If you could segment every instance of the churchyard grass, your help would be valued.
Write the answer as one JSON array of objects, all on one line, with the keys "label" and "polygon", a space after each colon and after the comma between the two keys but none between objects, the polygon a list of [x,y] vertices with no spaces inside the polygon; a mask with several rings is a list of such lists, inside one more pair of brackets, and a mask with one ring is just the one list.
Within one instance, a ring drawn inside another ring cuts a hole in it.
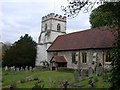
[{"label": "churchyard grass", "polygon": [[[2,86],[4,87],[9,85],[14,82],[16,82],[17,88],[30,88],[34,87],[34,86],[37,81],[33,80],[34,81],[29,81],[24,83],[20,83],[19,81],[29,76],[31,76],[33,78],[38,78],[43,81],[41,84],[44,85],[45,88],[59,88],[63,87],[63,83],[67,80],[70,84],[75,82],[74,79],[73,73],[69,72],[66,72],[52,71],[27,71],[28,72],[24,71],[16,72],[15,74],[11,74],[11,72],[8,72],[8,73],[6,76],[4,71],[3,70],[3,74],[2,77],[3,75],[2,79],[3,77],[3,82]],[[97,76],[97,80],[99,81],[95,82],[95,84],[94,88],[109,88],[109,84],[106,80],[106,83],[102,78],[102,76],[99,76],[98,78]],[[83,80],[81,80],[81,77],[78,83],[82,85],[81,87],[83,88],[87,88],[89,87],[88,84],[88,77]],[[94,78],[95,80],[96,76],[94,74],[93,80]],[[74,88],[70,86],[69,86],[67,87]]]},{"label": "churchyard grass", "polygon": [[16,82],[32,74],[32,72],[20,71],[22,72],[16,72],[13,74],[12,75],[10,71],[8,71],[7,75],[4,71],[3,69],[2,76],[3,81],[2,86],[5,86],[11,84],[11,83]]}]

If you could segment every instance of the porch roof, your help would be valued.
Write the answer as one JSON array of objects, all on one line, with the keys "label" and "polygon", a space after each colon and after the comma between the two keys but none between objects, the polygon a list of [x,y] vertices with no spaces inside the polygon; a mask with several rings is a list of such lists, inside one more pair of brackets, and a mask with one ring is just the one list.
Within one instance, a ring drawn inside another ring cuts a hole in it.
[{"label": "porch roof", "polygon": [[60,63],[67,63],[67,60],[63,57],[65,56],[53,56],[51,60],[52,61],[54,61]]}]

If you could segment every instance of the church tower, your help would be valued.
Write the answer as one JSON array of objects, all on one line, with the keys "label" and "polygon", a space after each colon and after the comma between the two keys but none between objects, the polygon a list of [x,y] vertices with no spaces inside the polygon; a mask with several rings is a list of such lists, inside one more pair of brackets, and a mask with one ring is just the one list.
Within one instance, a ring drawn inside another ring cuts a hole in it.
[{"label": "church tower", "polygon": [[42,18],[41,27],[41,31],[38,42],[37,47],[37,53],[36,62],[36,66],[41,66],[41,61],[48,61],[47,56],[47,50],[49,47],[53,42],[59,35],[63,35],[66,34],[66,17],[64,16],[52,13],[51,13],[43,17]]}]

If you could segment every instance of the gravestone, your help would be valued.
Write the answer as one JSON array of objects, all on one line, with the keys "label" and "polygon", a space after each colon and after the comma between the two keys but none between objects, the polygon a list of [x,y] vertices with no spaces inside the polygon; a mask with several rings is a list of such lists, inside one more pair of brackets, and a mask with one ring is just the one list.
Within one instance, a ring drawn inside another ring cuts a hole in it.
[{"label": "gravestone", "polygon": [[79,73],[76,69],[74,72],[74,78],[75,82],[78,82],[79,80]]},{"label": "gravestone", "polygon": [[5,74],[9,73],[8,72],[8,66],[5,66]]},{"label": "gravestone", "polygon": [[37,69],[34,67],[33,70],[34,71]]},{"label": "gravestone", "polygon": [[11,69],[11,73],[14,74],[15,72],[15,66],[12,66]]},{"label": "gravestone", "polygon": [[103,69],[102,66],[98,66],[97,68],[96,66],[96,75],[98,75],[98,76],[102,74],[103,73]]},{"label": "gravestone", "polygon": [[23,67],[22,66],[20,70],[23,71]]},{"label": "gravestone", "polygon": [[25,71],[28,71],[28,66],[26,66],[25,69]]},{"label": "gravestone", "polygon": [[8,66],[5,66],[5,71],[8,71]]},{"label": "gravestone", "polygon": [[99,66],[97,66],[96,69],[96,76],[100,75],[99,74]]},{"label": "gravestone", "polygon": [[88,74],[89,77],[92,77],[93,75],[93,71],[92,67],[89,67]]},{"label": "gravestone", "polygon": [[16,71],[19,72],[19,68],[16,68]]},{"label": "gravestone", "polygon": [[30,65],[29,70],[32,71],[32,67]]},{"label": "gravestone", "polygon": [[101,65],[99,68],[99,75],[102,75],[103,71],[103,69]]},{"label": "gravestone", "polygon": [[84,71],[82,68],[81,72],[81,76],[83,79],[86,75],[85,69]]},{"label": "gravestone", "polygon": [[16,70],[14,65],[13,68],[14,72]]}]

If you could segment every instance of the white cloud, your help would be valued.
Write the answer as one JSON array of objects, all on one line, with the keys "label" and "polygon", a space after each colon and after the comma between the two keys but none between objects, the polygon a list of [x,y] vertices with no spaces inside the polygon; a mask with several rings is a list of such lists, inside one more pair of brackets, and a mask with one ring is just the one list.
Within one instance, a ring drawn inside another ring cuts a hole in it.
[{"label": "white cloud", "polygon": [[[42,16],[44,16],[52,12],[53,12],[64,15],[64,12],[62,12],[61,7],[62,5],[66,5],[67,1],[68,0],[3,0],[1,1],[0,2],[1,5],[0,10],[0,15],[2,18],[2,19],[0,18],[0,26],[2,26],[2,37],[3,42],[8,42],[8,41],[13,43],[18,40],[20,36],[26,34],[26,33],[32,36],[34,40],[38,41],[38,37],[40,33],[41,25],[41,20]],[[89,20],[89,14],[85,14],[81,12],[77,17],[72,19],[68,19],[67,24],[67,32],[71,32],[81,30],[81,29],[83,30],[90,27]],[[0,30],[1,32],[1,28]]]}]

